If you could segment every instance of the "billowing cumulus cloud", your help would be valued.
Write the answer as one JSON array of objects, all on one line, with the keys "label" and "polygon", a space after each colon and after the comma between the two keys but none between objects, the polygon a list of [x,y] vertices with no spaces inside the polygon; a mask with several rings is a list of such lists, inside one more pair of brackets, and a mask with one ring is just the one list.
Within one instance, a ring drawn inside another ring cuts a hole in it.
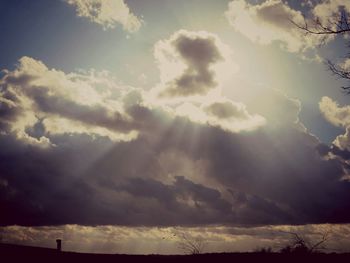
[{"label": "billowing cumulus cloud", "polygon": [[161,78],[161,85],[159,93],[159,97],[168,97],[172,98],[180,97],[205,96],[219,88],[221,79],[226,74],[231,74],[235,73],[237,66],[234,65],[230,58],[231,52],[228,46],[222,43],[217,36],[204,31],[200,32],[192,32],[181,30],[174,34],[168,39],[160,41],[156,44],[154,53],[160,70]]},{"label": "billowing cumulus cloud", "polygon": [[347,127],[350,123],[350,106],[346,106],[342,107],[338,105],[335,101],[328,97],[323,97],[320,102],[319,105],[321,111],[325,118],[331,123],[336,126],[343,127]]},{"label": "billowing cumulus cloud", "polygon": [[[247,105],[227,99],[219,92],[214,96],[203,95],[220,87],[220,83],[213,80],[218,73],[214,65],[225,59],[216,36],[207,33],[179,31],[169,39],[159,43],[170,52],[164,59],[168,62],[183,63],[182,70],[164,79],[148,93],[136,88],[122,86],[106,72],[67,73],[49,68],[41,62],[27,57],[22,58],[14,70],[6,70],[0,82],[0,168],[0,208],[8,212],[0,217],[0,225],[60,225],[65,224],[143,226],[206,225],[210,224],[243,225],[322,223],[345,223],[350,221],[350,184],[342,179],[349,166],[342,158],[326,158],[327,153],[338,154],[307,132],[298,117],[302,103],[277,91],[265,89],[258,97],[259,103]],[[188,85],[177,81],[185,76],[192,78],[195,84]],[[159,90],[167,91],[169,98],[153,97]],[[194,94],[202,97],[193,99]]]},{"label": "billowing cumulus cloud", "polygon": [[134,138],[137,128],[130,115],[126,114],[122,104],[114,98],[126,96],[128,91],[122,88],[118,88],[104,73],[92,73],[85,75],[73,74],[66,74],[54,69],[50,70],[41,62],[28,57],[23,57],[14,71],[6,71],[0,82],[1,106],[1,112],[0,121],[3,133],[15,133],[17,137],[32,143],[38,143],[43,145],[49,143],[48,135],[78,133],[97,134],[101,136],[107,136],[115,140]]},{"label": "billowing cumulus cloud", "polygon": [[337,136],[332,143],[330,153],[328,153],[328,158],[335,159],[339,159],[343,164],[343,175],[342,179],[349,181],[350,177],[350,115],[350,106],[341,106],[335,101],[328,97],[323,97],[319,103],[319,107],[321,112],[326,120],[330,123],[336,126],[344,128],[344,133]]},{"label": "billowing cumulus cloud", "polygon": [[334,141],[333,143],[342,150],[350,151],[350,126],[347,126],[346,129],[345,133],[342,135],[338,135]]},{"label": "billowing cumulus cloud", "polygon": [[279,0],[267,0],[263,1],[259,4],[251,4],[244,0],[235,0],[229,3],[229,7],[225,14],[230,24],[234,29],[255,42],[262,44],[269,44],[276,42],[280,44],[282,48],[290,52],[300,52],[315,47],[322,42],[332,38],[328,36],[326,40],[324,36],[311,35],[305,38],[305,33],[294,25],[291,21],[304,26],[304,20],[303,15],[301,12],[290,7],[287,2]]},{"label": "billowing cumulus cloud", "polygon": [[336,146],[340,149],[348,151],[350,150],[350,106],[341,106],[330,98],[328,97],[323,97],[319,104],[320,110],[323,115],[327,121],[336,126],[345,128],[345,134],[337,136],[333,143]]},{"label": "billowing cumulus cloud", "polygon": [[93,22],[103,26],[104,29],[108,29],[115,28],[117,24],[121,24],[125,30],[129,32],[133,32],[138,31],[142,24],[141,20],[131,12],[124,0],[65,0],[66,3],[73,6],[76,10],[77,15],[81,17],[85,17],[89,19]]},{"label": "billowing cumulus cloud", "polygon": [[231,49],[219,40],[217,36],[204,31],[194,32],[180,30],[172,35],[169,39],[163,40],[156,43],[154,53],[160,70],[161,78],[161,82],[157,87],[152,90],[153,100],[161,101],[167,105],[175,108],[175,114],[179,116],[186,117],[195,122],[221,127],[222,129],[234,132],[253,130],[265,125],[265,119],[259,115],[250,115],[244,104],[232,101],[222,96],[221,87],[222,82],[227,74],[233,74],[237,72],[237,67],[231,59]]}]

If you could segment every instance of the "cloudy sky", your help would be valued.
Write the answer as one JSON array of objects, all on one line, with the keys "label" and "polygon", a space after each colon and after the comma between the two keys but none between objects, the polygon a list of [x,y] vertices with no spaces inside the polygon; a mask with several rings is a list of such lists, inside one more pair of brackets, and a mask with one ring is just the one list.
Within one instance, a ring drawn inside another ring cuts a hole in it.
[{"label": "cloudy sky", "polygon": [[181,235],[206,240],[206,251],[250,251],[263,246],[277,248],[289,241],[285,231],[294,231],[315,240],[327,229],[331,229],[330,249],[343,250],[349,246],[350,226],[350,98],[341,89],[347,82],[331,75],[324,63],[327,58],[349,70],[350,62],[346,57],[348,37],[307,35],[293,24],[317,17],[325,23],[341,10],[350,13],[350,2],[343,0],[309,0],[291,1],[269,0],[34,0],[1,0],[0,5],[0,26],[2,34],[0,51],[0,238],[5,242],[55,247],[55,238],[62,238],[65,250],[111,253],[184,253],[177,245]]}]

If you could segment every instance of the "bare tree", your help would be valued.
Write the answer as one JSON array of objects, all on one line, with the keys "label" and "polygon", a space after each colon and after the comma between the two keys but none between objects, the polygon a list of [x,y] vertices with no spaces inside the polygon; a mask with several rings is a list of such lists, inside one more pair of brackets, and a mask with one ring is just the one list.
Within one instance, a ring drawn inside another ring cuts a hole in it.
[{"label": "bare tree", "polygon": [[175,232],[171,231],[167,236],[162,237],[162,239],[171,240],[175,242],[176,242],[178,248],[183,252],[187,254],[202,254],[206,245],[206,242],[202,236],[196,235],[198,236],[193,236],[184,232],[183,230],[179,230],[175,228]]},{"label": "bare tree", "polygon": [[183,233],[179,233],[181,234],[178,234],[179,241],[178,242],[178,247],[184,252],[188,254],[198,254],[203,253],[203,252],[205,245],[205,240],[201,237],[192,237]]},{"label": "bare tree", "polygon": [[[291,22],[299,29],[304,31],[306,35],[315,35],[324,36],[324,40],[330,36],[343,36],[344,40],[349,39],[350,29],[350,15],[345,8],[340,8],[338,14],[334,14],[330,17],[322,18],[323,17],[304,18],[304,23],[301,24],[291,20]],[[340,64],[335,62],[330,59],[326,59],[325,63],[330,71],[335,75],[343,79],[350,81],[350,66],[344,63]],[[342,89],[348,94],[350,94],[350,83],[349,85],[343,86]],[[346,57],[350,59],[350,51]],[[350,44],[347,44],[347,47],[350,48]]]},{"label": "bare tree", "polygon": [[325,244],[329,238],[331,231],[330,229],[326,229],[321,233],[319,235],[319,239],[315,241],[311,241],[310,239],[295,232],[282,231],[280,232],[288,234],[292,237],[291,238],[290,244],[282,248],[281,251],[283,253],[313,253],[321,251],[326,249]]}]

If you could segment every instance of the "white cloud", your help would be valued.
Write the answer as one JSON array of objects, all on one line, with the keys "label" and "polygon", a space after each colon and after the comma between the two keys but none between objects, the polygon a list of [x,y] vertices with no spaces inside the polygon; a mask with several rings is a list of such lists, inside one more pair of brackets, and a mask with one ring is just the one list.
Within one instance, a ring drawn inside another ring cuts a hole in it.
[{"label": "white cloud", "polygon": [[337,66],[339,66],[341,70],[343,70],[347,72],[350,72],[350,59],[348,58],[346,59]]},{"label": "white cloud", "polygon": [[224,98],[220,98],[216,101],[212,102],[208,104],[204,104],[199,107],[194,104],[190,103],[184,103],[179,106],[175,109],[176,114],[180,116],[186,117],[195,122],[221,128],[222,129],[227,131],[236,133],[244,131],[252,131],[264,126],[266,123],[265,118],[257,114],[252,115],[247,111],[246,106],[242,103],[234,102],[228,99]]},{"label": "white cloud", "polygon": [[286,3],[280,0],[266,0],[259,4],[254,5],[249,3],[245,0],[235,0],[229,3],[229,7],[225,14],[231,26],[236,30],[253,41],[263,45],[270,44],[274,42],[280,43],[281,47],[287,51],[296,53],[306,51],[307,49],[314,48],[324,40],[324,36],[311,35],[305,38],[305,33],[294,25],[291,21],[302,25],[304,22],[303,14],[299,11],[293,9]]},{"label": "white cloud", "polygon": [[[336,138],[333,142],[333,144],[337,146],[339,149],[344,150],[350,151],[350,126],[347,126],[346,129],[345,133],[342,135],[338,135]],[[347,173],[348,175],[350,174],[348,173]]]},{"label": "white cloud", "polygon": [[[24,56],[13,71],[6,70],[3,77],[0,81],[0,125],[2,129],[2,134],[13,134],[19,139],[28,143],[47,147],[52,144],[50,137],[65,134],[86,134],[92,136],[105,136],[114,141],[135,139],[139,133],[148,133],[151,125],[159,125],[156,115],[165,114],[168,122],[175,116],[185,116],[193,121],[220,127],[225,130],[237,132],[256,129],[264,124],[264,119],[258,115],[250,116],[244,105],[224,99],[219,96],[210,98],[210,103],[205,100],[198,104],[188,104],[192,110],[183,106],[167,104],[158,105],[156,100],[150,96],[143,95],[141,90],[116,84],[118,82],[106,72],[97,72],[93,71],[78,73],[67,73],[54,69],[49,69],[43,62]],[[205,104],[216,103],[208,107],[222,108],[235,110],[236,114],[224,118],[205,108]],[[213,84],[214,89],[218,88]]]},{"label": "white cloud", "polygon": [[334,101],[331,98],[324,96],[319,103],[319,107],[321,112],[326,119],[332,124],[336,126],[343,127],[347,127],[350,123],[350,106],[345,106],[341,107]]},{"label": "white cloud", "polygon": [[327,121],[336,126],[345,128],[345,133],[336,137],[332,143],[342,150],[346,150],[350,151],[350,106],[345,106],[341,107],[339,104],[328,97],[323,97],[319,103],[319,107],[321,112]]},{"label": "white cloud", "polygon": [[193,32],[183,30],[179,30],[168,39],[157,42],[155,46],[154,53],[160,72],[161,83],[157,91],[161,98],[165,98],[174,99],[179,98],[183,101],[187,97],[201,97],[200,100],[203,101],[203,97],[220,93],[220,84],[227,76],[237,72],[237,67],[232,61],[230,48],[226,45],[215,35],[205,31]]},{"label": "white cloud", "polygon": [[133,32],[138,31],[142,24],[141,20],[131,12],[124,0],[64,0],[69,4],[75,7],[78,16],[82,17],[86,17],[91,20],[91,21],[101,25],[104,29],[108,29],[115,28],[117,24],[121,24],[125,30],[129,32]]},{"label": "white cloud", "polygon": [[[49,142],[48,135],[77,133],[96,134],[109,137],[114,140],[129,140],[136,137],[136,129],[132,124],[132,118],[124,112],[122,100],[123,94],[127,94],[128,89],[116,85],[113,79],[109,78],[106,72],[92,72],[84,75],[75,73],[65,74],[64,72],[53,69],[49,69],[40,61],[27,57],[22,57],[15,71],[8,71],[0,81],[1,90],[0,95],[1,115],[0,124],[5,132],[14,133],[17,137],[32,143],[46,144]],[[34,129],[38,125],[43,125],[45,132],[39,135],[33,136],[29,134],[28,129]]]},{"label": "white cloud", "polygon": [[350,13],[350,1],[338,0],[322,0],[316,5],[312,11],[312,12],[314,16],[319,18],[321,23],[325,25],[335,29],[336,25],[331,23],[331,24],[328,22],[333,21],[333,18],[339,18],[340,10],[342,8],[343,8],[345,12]]}]

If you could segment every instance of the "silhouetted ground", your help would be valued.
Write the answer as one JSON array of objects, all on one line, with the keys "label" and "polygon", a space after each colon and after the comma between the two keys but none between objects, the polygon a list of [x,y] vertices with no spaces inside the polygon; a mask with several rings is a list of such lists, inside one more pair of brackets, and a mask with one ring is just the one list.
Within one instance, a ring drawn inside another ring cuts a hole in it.
[{"label": "silhouetted ground", "polygon": [[322,254],[300,255],[273,253],[220,253],[193,255],[173,255],[169,256],[161,255],[142,255],[100,254],[95,254],[68,252],[58,252],[54,249],[33,247],[7,244],[0,244],[0,262],[6,263],[9,262],[26,262],[30,263],[35,262],[59,262],[63,263],[70,262],[97,262],[102,263],[107,262],[138,262],[142,263],[153,262],[175,262],[179,263],[186,262],[211,262],[215,263],[228,262],[240,263],[241,262],[275,262],[284,263],[288,262],[299,263],[308,262],[312,263],[327,262],[335,263],[342,262],[350,263],[350,254]]}]

